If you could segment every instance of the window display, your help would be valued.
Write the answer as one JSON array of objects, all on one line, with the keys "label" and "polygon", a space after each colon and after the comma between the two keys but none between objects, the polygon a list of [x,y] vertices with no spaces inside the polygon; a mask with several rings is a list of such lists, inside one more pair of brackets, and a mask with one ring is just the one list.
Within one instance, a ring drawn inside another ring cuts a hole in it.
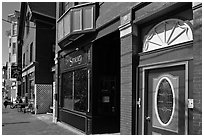
[{"label": "window display", "polygon": [[79,70],[75,72],[74,79],[74,110],[81,111],[81,112],[85,112],[87,107],[87,85],[88,87],[87,82],[88,79],[87,74],[87,69],[81,69],[83,70]]},{"label": "window display", "polygon": [[73,108],[73,100],[72,102],[73,96],[73,89],[72,91],[73,87],[72,89],[73,85],[72,87],[73,83],[73,72],[71,72],[63,74],[63,85],[62,89],[63,91],[63,102],[64,100],[63,104],[63,108],[70,109],[72,110]]},{"label": "window display", "polygon": [[82,112],[86,112],[87,108],[87,98],[88,80],[88,73],[87,69],[80,69],[75,71],[74,71],[63,74],[63,85],[62,89],[63,93],[62,97],[64,102],[63,103],[63,108],[66,109],[78,111]]}]

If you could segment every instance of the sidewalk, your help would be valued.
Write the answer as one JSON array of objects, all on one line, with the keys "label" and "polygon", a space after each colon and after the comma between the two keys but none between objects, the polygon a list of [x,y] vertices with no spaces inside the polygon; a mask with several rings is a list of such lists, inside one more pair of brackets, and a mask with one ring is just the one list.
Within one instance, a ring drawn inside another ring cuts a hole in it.
[{"label": "sidewalk", "polygon": [[[50,114],[38,114],[36,115],[28,113],[18,112],[17,109],[10,109],[9,106],[6,110],[3,105],[2,108],[2,135],[85,135],[85,134],[74,128],[66,124],[61,122],[53,123],[52,120],[52,115]],[[120,135],[120,133],[111,133],[109,134],[95,134],[98,135]]]},{"label": "sidewalk", "polygon": [[[57,122],[56,124],[61,127],[76,134],[77,135],[85,135],[85,134],[76,129],[72,127],[67,124],[61,122]],[[37,118],[47,123],[52,123],[52,115],[50,114],[39,114],[41,115],[36,115]],[[120,133],[107,133],[105,134],[93,134],[96,135],[120,135]]]},{"label": "sidewalk", "polygon": [[[58,122],[56,124],[61,127],[64,128],[64,129],[74,133],[77,135],[86,135],[76,129],[64,123]],[[38,118],[38,119],[43,121],[49,124],[54,124],[52,121],[52,115],[50,114],[39,114],[34,116],[37,118]]]},{"label": "sidewalk", "polygon": [[17,112],[17,110],[8,108],[6,110],[2,105],[2,135],[76,135],[79,133],[74,131],[76,130],[67,129],[52,122],[52,116],[47,114],[35,115],[28,113]]}]

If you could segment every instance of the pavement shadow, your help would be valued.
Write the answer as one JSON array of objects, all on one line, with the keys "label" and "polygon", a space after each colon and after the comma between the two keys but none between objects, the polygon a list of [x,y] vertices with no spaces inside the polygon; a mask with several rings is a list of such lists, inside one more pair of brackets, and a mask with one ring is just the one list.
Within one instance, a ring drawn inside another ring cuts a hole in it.
[{"label": "pavement shadow", "polygon": [[14,122],[12,123],[2,123],[2,126],[13,124],[18,124],[31,123],[29,122]]}]

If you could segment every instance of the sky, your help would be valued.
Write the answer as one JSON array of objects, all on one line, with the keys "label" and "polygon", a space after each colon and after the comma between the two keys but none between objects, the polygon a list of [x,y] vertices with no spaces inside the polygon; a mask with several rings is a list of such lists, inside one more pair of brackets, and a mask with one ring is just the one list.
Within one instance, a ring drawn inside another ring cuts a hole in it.
[{"label": "sky", "polygon": [[[10,29],[11,25],[10,27],[10,23],[6,22],[2,20],[1,19],[2,29],[2,49],[1,47],[2,53],[2,65],[3,65],[7,64],[5,63],[8,62],[8,37],[6,35],[6,31]],[[14,13],[15,10],[20,11],[20,2],[2,2],[2,19],[3,19],[7,20],[8,16],[8,14],[10,14]]]}]

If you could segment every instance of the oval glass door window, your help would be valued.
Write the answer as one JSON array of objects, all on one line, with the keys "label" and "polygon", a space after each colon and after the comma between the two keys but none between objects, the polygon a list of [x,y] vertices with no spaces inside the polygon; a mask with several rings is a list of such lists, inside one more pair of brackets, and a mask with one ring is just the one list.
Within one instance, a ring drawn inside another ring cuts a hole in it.
[{"label": "oval glass door window", "polygon": [[157,86],[156,91],[155,101],[156,105],[156,114],[159,121],[163,126],[167,126],[171,121],[173,115],[174,105],[174,94],[171,82],[168,78],[165,78],[161,79]]}]

